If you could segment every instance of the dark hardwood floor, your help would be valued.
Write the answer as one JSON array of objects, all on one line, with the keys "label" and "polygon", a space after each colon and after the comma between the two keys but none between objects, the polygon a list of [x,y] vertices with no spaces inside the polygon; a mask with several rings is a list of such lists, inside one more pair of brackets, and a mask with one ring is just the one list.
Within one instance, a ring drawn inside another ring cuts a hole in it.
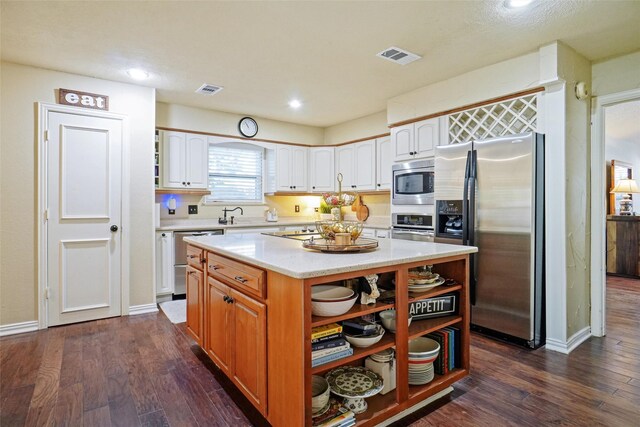
[{"label": "dark hardwood floor", "polygon": [[[0,426],[46,426],[50,425],[87,426],[243,426],[252,424],[239,408],[246,409],[254,425],[262,423],[241,394],[233,389],[202,352],[184,333],[184,324],[173,326],[162,313],[109,319],[55,328],[0,339]],[[568,356],[541,349],[530,351],[473,334],[471,351],[472,375],[456,384],[454,393],[394,425],[399,426],[529,426],[552,425],[579,426],[640,426],[640,281],[609,277],[608,282],[607,307],[607,337],[591,338]]]}]

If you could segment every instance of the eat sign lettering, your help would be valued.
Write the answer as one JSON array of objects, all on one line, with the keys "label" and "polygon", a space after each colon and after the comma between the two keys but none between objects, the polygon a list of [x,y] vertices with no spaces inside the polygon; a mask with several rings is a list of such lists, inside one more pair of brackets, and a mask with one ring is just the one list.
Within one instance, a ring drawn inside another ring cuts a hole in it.
[{"label": "eat sign lettering", "polygon": [[108,102],[110,97],[103,95],[77,91],[59,88],[58,102],[61,104],[76,106],[80,107],[96,109],[108,111],[109,107]]}]

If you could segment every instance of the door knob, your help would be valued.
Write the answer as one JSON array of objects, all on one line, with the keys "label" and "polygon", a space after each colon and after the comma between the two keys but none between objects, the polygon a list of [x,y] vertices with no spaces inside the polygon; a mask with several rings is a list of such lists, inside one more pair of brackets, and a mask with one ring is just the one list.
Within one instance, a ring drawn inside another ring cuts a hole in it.
[{"label": "door knob", "polygon": [[110,228],[111,231],[114,232],[118,231],[118,226],[116,225],[112,225]]}]

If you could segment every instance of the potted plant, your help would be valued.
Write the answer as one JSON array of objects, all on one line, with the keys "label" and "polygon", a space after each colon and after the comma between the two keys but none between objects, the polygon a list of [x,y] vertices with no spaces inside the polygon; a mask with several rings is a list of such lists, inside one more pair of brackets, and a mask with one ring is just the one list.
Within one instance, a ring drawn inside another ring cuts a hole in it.
[{"label": "potted plant", "polygon": [[333,219],[333,215],[331,213],[332,206],[329,206],[326,201],[324,197],[322,197],[321,200],[319,208],[320,218],[320,220],[329,220]]}]

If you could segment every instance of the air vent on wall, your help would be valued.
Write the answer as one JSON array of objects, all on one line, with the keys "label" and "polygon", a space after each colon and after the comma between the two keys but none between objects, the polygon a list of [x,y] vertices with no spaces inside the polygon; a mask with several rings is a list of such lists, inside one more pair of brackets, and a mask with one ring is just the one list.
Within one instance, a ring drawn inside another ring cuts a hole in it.
[{"label": "air vent on wall", "polygon": [[219,92],[224,88],[222,87],[209,84],[204,84],[194,92],[206,95],[213,95]]},{"label": "air vent on wall", "polygon": [[391,47],[381,52],[376,55],[377,56],[401,65],[405,65],[411,62],[421,59],[421,56],[396,47]]}]

